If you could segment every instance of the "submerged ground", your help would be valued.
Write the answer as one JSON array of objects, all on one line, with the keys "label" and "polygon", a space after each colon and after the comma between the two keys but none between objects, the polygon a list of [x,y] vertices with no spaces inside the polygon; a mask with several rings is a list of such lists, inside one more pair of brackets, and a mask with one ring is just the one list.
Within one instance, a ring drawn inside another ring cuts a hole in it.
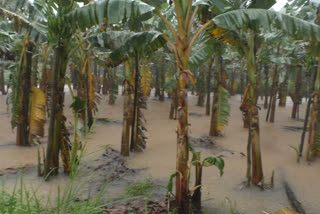
[{"label": "submerged ground", "polygon": [[[264,211],[272,213],[290,206],[282,182],[283,178],[289,183],[304,207],[307,213],[320,213],[319,193],[320,161],[317,160],[311,164],[306,163],[304,159],[296,163],[296,152],[290,146],[297,147],[300,142],[301,131],[284,127],[303,127],[303,122],[290,119],[291,103],[289,98],[286,108],[277,108],[275,124],[265,122],[266,110],[260,110],[260,125],[262,156],[265,182],[269,184],[272,171],[275,171],[274,189],[261,191],[258,187],[241,188],[241,183],[245,180],[246,166],[246,150],[248,130],[242,127],[241,113],[239,109],[240,103],[240,96],[234,96],[230,99],[231,107],[231,113],[228,127],[224,131],[225,136],[214,138],[216,144],[213,148],[201,149],[203,157],[214,155],[224,155],[225,168],[223,177],[219,177],[218,170],[213,167],[204,169],[203,180],[203,205],[207,213],[229,213],[228,207],[233,207],[241,213],[254,214]],[[121,186],[140,181],[150,177],[160,186],[166,186],[170,176],[175,171],[176,145],[176,136],[175,131],[178,121],[168,120],[170,104],[170,100],[160,102],[150,96],[148,103],[148,110],[144,111],[147,120],[148,138],[147,148],[144,153],[132,153],[126,161],[126,165],[132,169],[145,169],[133,177],[126,183],[111,186],[108,194],[115,196],[120,195],[122,191]],[[25,181],[27,187],[35,188],[41,185],[38,191],[39,195],[55,194],[58,185],[64,185],[67,179],[64,175],[43,183],[41,178],[37,178],[35,167],[37,163],[37,147],[25,148],[15,147],[15,133],[11,129],[5,100],[6,96],[0,96],[0,119],[1,123],[0,136],[0,171],[5,172],[24,166],[35,168],[26,172]],[[119,95],[114,106],[107,105],[107,97],[103,97],[98,118],[107,118],[116,122],[107,124],[97,123],[88,140],[85,161],[94,165],[97,158],[104,152],[107,144],[116,150],[120,149],[122,125],[122,97]],[[191,129],[191,137],[199,137],[208,134],[210,117],[204,115],[205,109],[196,105],[197,96],[189,95],[189,106]],[[65,111],[69,122],[73,122],[73,115],[69,108],[71,101],[70,96],[66,94],[66,104]],[[6,180],[5,187],[9,189],[14,185],[17,176],[1,176]],[[304,104],[300,108],[300,117],[303,118],[305,110]],[[45,147],[46,137],[43,141]]]}]

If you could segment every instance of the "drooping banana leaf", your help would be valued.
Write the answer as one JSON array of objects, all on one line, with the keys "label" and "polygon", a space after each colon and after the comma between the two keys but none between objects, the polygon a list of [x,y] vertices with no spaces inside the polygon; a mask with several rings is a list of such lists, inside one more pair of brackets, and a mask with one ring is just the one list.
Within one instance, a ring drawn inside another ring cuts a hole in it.
[{"label": "drooping banana leaf", "polygon": [[245,29],[249,28],[256,31],[267,32],[271,32],[275,29],[278,29],[298,40],[313,41],[320,41],[320,27],[314,24],[291,16],[277,12],[268,10],[260,9],[240,9],[219,15],[212,19],[213,23],[226,30],[233,31],[237,33]]},{"label": "drooping banana leaf", "polygon": [[141,54],[146,54],[150,51],[151,52],[156,50],[166,45],[166,40],[162,37],[163,33],[162,33],[155,31],[149,31],[145,32],[142,32],[136,33],[129,37],[127,41],[120,47],[112,52],[110,56],[111,61],[115,63],[124,61],[130,56],[134,56],[136,53],[136,51]]},{"label": "drooping banana leaf", "polygon": [[288,82],[288,91],[291,96],[291,94],[293,95],[295,94],[296,86],[297,73],[297,69],[296,69],[292,66],[290,66],[290,72]]},{"label": "drooping banana leaf", "polygon": [[228,119],[230,114],[230,106],[229,101],[230,95],[228,91],[228,90],[221,86],[219,86],[218,106],[218,115],[217,113],[218,119],[218,127],[221,132],[228,123]]},{"label": "drooping banana leaf", "polygon": [[43,137],[44,135],[44,126],[46,119],[46,113],[45,109],[46,105],[46,98],[45,94],[39,89],[34,87],[32,89],[30,106],[29,121],[30,121],[29,128],[29,135],[39,136]]},{"label": "drooping banana leaf", "polygon": [[242,6],[244,8],[255,8],[268,9],[272,7],[276,2],[276,0],[245,0],[245,1]]},{"label": "drooping banana leaf", "polygon": [[[27,26],[31,27],[32,31],[36,31],[37,32],[32,32],[30,33],[37,34],[33,36],[35,36],[40,33],[41,36],[45,37],[48,31],[47,26],[43,23],[45,20],[46,14],[43,14],[41,10],[38,10],[37,6],[33,4],[28,0],[14,0],[10,1],[2,0],[0,2],[0,10],[2,13],[7,15],[8,17],[13,19],[16,30],[16,31],[20,31],[22,23],[26,24]],[[37,1],[41,1],[43,0],[39,0]]]},{"label": "drooping banana leaf", "polygon": [[199,68],[200,66],[211,58],[213,54],[217,49],[217,41],[213,41],[215,40],[206,32],[202,35],[197,43],[193,46],[191,54],[189,60],[189,68],[193,70]]},{"label": "drooping banana leaf", "polygon": [[153,6],[157,8],[161,8],[167,6],[165,5],[169,5],[168,4],[167,0],[141,0],[144,2],[148,4],[149,5]]},{"label": "drooping banana leaf", "polygon": [[113,50],[120,47],[126,42],[128,38],[134,34],[134,32],[126,31],[106,31],[108,32],[97,33],[89,36],[88,39],[88,40],[93,47],[97,47],[107,49]]},{"label": "drooping banana leaf", "polygon": [[193,5],[193,6],[197,6],[200,5],[209,7],[209,9],[212,13],[219,14],[223,13],[232,9],[233,7],[233,6],[229,1],[225,0],[199,0],[201,1],[196,1]]},{"label": "drooping banana leaf", "polygon": [[88,28],[90,28],[95,25],[102,24],[114,24],[119,23],[124,20],[131,18],[132,19],[138,18],[142,20],[146,20],[150,18],[154,7],[151,6],[141,1],[135,0],[102,0],[98,1],[95,1],[73,11],[67,15],[67,19],[74,25],[80,27],[81,30],[84,31]]}]

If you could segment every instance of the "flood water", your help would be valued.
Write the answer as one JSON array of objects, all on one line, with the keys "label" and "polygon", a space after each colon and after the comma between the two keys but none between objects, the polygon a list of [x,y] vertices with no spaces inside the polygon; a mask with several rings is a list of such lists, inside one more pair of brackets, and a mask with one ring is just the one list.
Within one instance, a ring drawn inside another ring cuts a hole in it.
[{"label": "flood water", "polygon": [[[289,146],[298,147],[301,136],[301,130],[291,130],[283,127],[302,127],[304,122],[290,119],[291,111],[291,101],[288,97],[288,104],[286,108],[277,107],[275,123],[265,123],[266,110],[262,109],[260,113],[260,128],[264,182],[269,184],[273,169],[275,173],[274,189],[261,191],[258,187],[242,188],[240,184],[245,180],[247,158],[240,153],[246,154],[248,130],[243,128],[242,116],[240,110],[240,96],[234,96],[230,98],[231,112],[229,124],[224,131],[224,136],[215,138],[217,149],[201,149],[201,156],[222,155],[225,161],[224,175],[220,177],[217,169],[213,167],[204,168],[202,193],[203,197],[203,205],[207,213],[229,213],[224,208],[230,205],[242,213],[251,214],[266,212],[273,213],[290,206],[282,182],[284,178],[289,183],[307,213],[320,213],[320,163],[319,159],[309,165],[302,157],[300,164],[296,162],[296,152]],[[135,169],[145,169],[139,178],[142,180],[149,176],[161,184],[166,184],[171,174],[175,171],[176,147],[176,131],[177,121],[169,119],[170,100],[160,102],[150,97],[148,103],[148,108],[145,112],[148,132],[147,149],[142,153],[133,153],[127,160],[128,167]],[[37,147],[23,148],[15,146],[15,133],[10,126],[10,120],[7,114],[6,97],[0,95],[0,119],[1,123],[0,136],[0,171],[10,168],[17,168],[23,166],[37,166]],[[92,161],[101,155],[104,150],[105,146],[109,145],[116,150],[120,149],[122,125],[115,122],[109,125],[97,123],[93,131],[88,138],[86,161]],[[189,117],[191,137],[208,136],[210,117],[204,115],[205,108],[196,106],[197,96],[189,95],[189,112],[197,113]],[[26,175],[25,185],[37,188],[40,184],[39,193],[44,194],[55,194],[58,183],[63,186],[67,179],[65,176],[59,176],[45,183],[36,174],[36,170],[30,170]],[[122,97],[118,96],[115,106],[107,105],[107,97],[103,97],[98,117],[105,118],[115,121],[122,121]],[[68,119],[67,126],[71,127],[73,116],[69,107],[71,103],[70,95],[66,95],[65,113]],[[8,189],[14,184],[16,175],[6,177],[6,185]],[[305,102],[300,108],[300,117],[304,118]],[[44,147],[46,144],[46,136],[42,141]],[[259,99],[260,105],[264,102]],[[189,186],[194,186],[192,181]]]}]

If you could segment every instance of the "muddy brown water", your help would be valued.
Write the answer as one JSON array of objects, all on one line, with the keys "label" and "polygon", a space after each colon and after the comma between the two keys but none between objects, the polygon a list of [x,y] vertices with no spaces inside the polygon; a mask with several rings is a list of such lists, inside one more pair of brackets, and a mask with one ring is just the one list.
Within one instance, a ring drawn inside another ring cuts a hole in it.
[{"label": "muddy brown water", "polygon": [[[302,127],[303,122],[290,119],[292,103],[289,98],[287,108],[277,108],[275,124],[265,123],[266,110],[260,110],[260,125],[262,156],[265,183],[269,182],[273,169],[275,173],[275,185],[273,189],[262,191],[257,187],[240,188],[240,184],[245,180],[246,164],[246,158],[239,153],[246,153],[246,149],[248,130],[242,127],[241,113],[239,109],[240,103],[240,96],[234,96],[230,99],[231,107],[231,113],[229,123],[224,132],[224,137],[214,138],[217,147],[227,149],[201,149],[203,158],[212,155],[223,155],[225,162],[224,176],[220,177],[217,169],[213,167],[205,168],[203,173],[203,205],[207,213],[229,213],[230,204],[241,213],[254,214],[264,211],[271,213],[290,206],[282,184],[282,177],[284,176],[293,189],[308,213],[320,214],[320,160],[317,160],[309,165],[302,159],[298,165],[296,161],[296,153],[290,146],[297,147],[300,141],[301,131],[292,131],[284,129],[285,126]],[[133,153],[127,160],[128,168],[145,170],[135,177],[136,182],[150,176],[161,185],[165,185],[171,174],[175,171],[176,145],[176,131],[177,121],[168,119],[170,106],[170,100],[160,102],[149,98],[148,108],[145,114],[147,121],[148,136],[147,149],[142,153]],[[26,165],[35,166],[37,162],[37,147],[23,148],[15,147],[15,131],[10,128],[10,120],[6,112],[5,96],[0,96],[0,119],[1,123],[0,136],[0,171],[10,168],[16,168]],[[106,144],[119,151],[122,126],[118,125],[97,123],[93,131],[88,138],[86,162],[94,161],[104,152]],[[189,95],[189,111],[193,113],[189,116],[190,128],[190,136],[199,137],[208,134],[210,117],[204,116],[205,108],[196,106],[197,97]],[[36,170],[30,170],[26,172],[24,183],[27,187],[39,189],[39,194],[45,195],[50,194],[54,196],[58,185],[63,187],[67,182],[67,177],[59,176],[46,183],[36,176]],[[107,105],[107,97],[103,97],[98,117],[107,118],[113,121],[122,121],[122,99],[120,95],[113,106]],[[5,183],[5,188],[10,189],[16,181],[17,175],[1,176]],[[65,112],[71,127],[73,119],[72,113],[69,107],[71,103],[70,96],[66,96]],[[303,117],[305,110],[305,104],[300,107],[300,117]],[[123,192],[114,186],[110,189],[119,193]],[[193,187],[193,179],[189,185]],[[45,142],[46,138],[41,141]]]}]

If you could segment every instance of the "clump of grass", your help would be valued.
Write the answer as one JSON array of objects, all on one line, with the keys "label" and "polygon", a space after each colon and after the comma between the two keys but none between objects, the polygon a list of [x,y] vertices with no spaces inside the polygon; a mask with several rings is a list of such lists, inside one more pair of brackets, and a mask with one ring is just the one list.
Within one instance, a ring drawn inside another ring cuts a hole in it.
[{"label": "clump of grass", "polygon": [[126,192],[124,196],[125,197],[133,197],[142,196],[149,197],[153,194],[152,193],[156,188],[156,187],[152,179],[152,178],[149,177],[142,182],[136,183],[132,185],[130,185],[126,188]]},{"label": "clump of grass", "polygon": [[[40,207],[38,202],[37,199],[33,198],[26,197],[26,198],[23,202],[19,196],[19,194],[15,193],[10,194],[5,191],[1,191],[0,194],[0,213],[20,214],[25,214],[40,213]],[[30,194],[25,194],[28,195]]]},{"label": "clump of grass", "polygon": [[72,200],[75,196],[75,195],[68,197],[62,197],[58,202],[57,206],[45,205],[40,201],[39,197],[37,197],[35,192],[30,192],[24,188],[14,192],[10,193],[4,190],[0,190],[0,213],[13,214],[39,214],[37,213],[46,214],[58,213],[65,214],[88,214],[86,213],[95,214],[99,214],[103,212],[101,204],[102,204],[99,197],[92,199],[84,201],[80,201]]}]

